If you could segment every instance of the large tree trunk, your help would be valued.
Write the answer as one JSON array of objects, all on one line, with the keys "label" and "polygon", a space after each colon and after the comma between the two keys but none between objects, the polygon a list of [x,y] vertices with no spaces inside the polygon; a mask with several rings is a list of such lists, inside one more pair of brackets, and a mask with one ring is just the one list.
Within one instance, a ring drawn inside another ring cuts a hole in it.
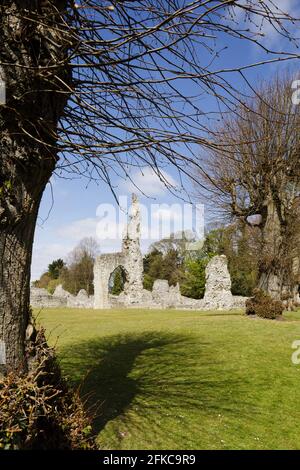
[{"label": "large tree trunk", "polygon": [[0,177],[0,372],[14,371],[25,372],[27,367],[25,353],[25,334],[29,319],[30,271],[33,238],[39,206],[44,189],[52,174],[57,160],[57,127],[67,101],[71,76],[67,61],[68,49],[70,42],[61,19],[67,0],[57,0],[38,2],[27,0],[1,1],[0,8],[0,78],[6,83],[6,103],[0,107],[0,150],[1,154]]},{"label": "large tree trunk", "polygon": [[2,353],[1,364],[2,372],[14,370],[20,372],[25,371],[27,368],[24,352],[25,346],[25,332],[30,319],[29,316],[29,301],[30,271],[32,248],[37,209],[35,208],[34,212],[13,227],[8,227],[0,231],[0,340]]},{"label": "large tree trunk", "polygon": [[[13,371],[21,373],[27,369],[26,359],[24,354],[25,348],[25,333],[30,318],[30,272],[33,240],[39,206],[44,189],[53,171],[56,161],[55,156],[45,155],[42,160],[32,149],[25,154],[26,150],[30,148],[29,143],[16,141],[8,138],[6,142],[10,140],[10,145],[1,144],[2,158],[0,172],[0,186],[1,190],[0,203],[0,339],[1,351],[0,364],[2,372]],[[15,159],[16,154],[23,155],[24,159]]]},{"label": "large tree trunk", "polygon": [[285,295],[288,299],[293,290],[290,261],[291,256],[289,252],[287,226],[286,221],[280,211],[280,206],[275,203],[273,199],[269,198],[265,204],[262,216],[262,253],[259,266],[259,288],[267,292],[275,299],[282,299]]}]

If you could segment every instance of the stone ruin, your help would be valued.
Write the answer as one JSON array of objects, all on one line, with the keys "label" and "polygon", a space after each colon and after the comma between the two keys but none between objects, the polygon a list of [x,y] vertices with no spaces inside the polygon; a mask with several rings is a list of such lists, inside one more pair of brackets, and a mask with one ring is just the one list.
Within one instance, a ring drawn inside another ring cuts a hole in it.
[{"label": "stone ruin", "polygon": [[94,296],[88,296],[87,292],[84,289],[80,290],[76,296],[73,295],[63,289],[62,285],[58,285],[52,295],[45,289],[35,287],[31,287],[31,291],[30,298],[31,306],[35,308],[60,308],[64,307],[77,308],[94,308]]},{"label": "stone ruin", "polygon": [[[227,266],[226,255],[216,256],[208,263],[206,270],[206,287],[204,299],[193,299],[182,296],[180,292],[179,284],[170,287],[167,280],[159,279],[155,281],[151,292],[143,288],[143,258],[140,248],[140,241],[141,223],[139,203],[137,197],[133,194],[128,226],[123,240],[121,252],[101,255],[96,259],[94,270],[94,277],[95,299],[94,308],[99,309],[115,307],[123,307],[160,308],[187,308],[208,310],[240,308],[245,306],[246,297],[232,296],[231,289],[231,281]],[[123,292],[118,296],[114,296],[109,293],[109,281],[112,274],[118,268],[122,268],[126,278]]]},{"label": "stone ruin", "polygon": [[141,226],[140,209],[137,197],[133,195],[129,216],[129,220],[123,240],[122,245],[122,250],[118,253],[104,254],[97,257],[94,268],[95,308],[110,308],[112,300],[109,291],[109,283],[112,273],[118,268],[122,268],[125,278],[124,290],[121,296],[121,303],[127,306],[139,304],[143,301],[145,294],[143,287],[143,257],[140,248],[140,240]]},{"label": "stone ruin", "polygon": [[213,308],[222,309],[230,309],[233,305],[243,301],[243,297],[233,296],[231,292],[231,279],[227,265],[227,259],[225,255],[216,256],[211,259],[206,268],[206,275],[205,294],[203,300],[204,308],[214,306]]},{"label": "stone ruin", "polygon": [[45,289],[32,286],[31,288],[30,295],[30,302],[32,307],[37,308],[50,307],[48,308],[55,307],[57,308],[66,306],[66,302],[65,299],[49,294],[49,292]]},{"label": "stone ruin", "polygon": [[[97,257],[94,268],[94,296],[88,296],[85,290],[81,290],[76,297],[64,290],[62,286],[58,286],[52,296],[46,290],[32,287],[31,292],[31,306],[36,307],[63,307],[103,309],[129,307],[152,308],[162,309],[169,308],[207,310],[218,310],[240,308],[245,307],[246,297],[233,296],[231,292],[231,280],[227,265],[226,255],[216,256],[211,259],[206,268],[206,279],[205,294],[203,299],[193,299],[181,295],[179,285],[170,287],[167,280],[159,279],[155,281],[151,292],[143,288],[143,258],[140,247],[141,225],[140,209],[137,197],[133,195],[129,216],[129,220],[123,240],[121,252],[115,253],[103,254]],[[109,289],[111,277],[117,268],[121,268],[125,278],[124,289],[119,296],[110,294]]]}]

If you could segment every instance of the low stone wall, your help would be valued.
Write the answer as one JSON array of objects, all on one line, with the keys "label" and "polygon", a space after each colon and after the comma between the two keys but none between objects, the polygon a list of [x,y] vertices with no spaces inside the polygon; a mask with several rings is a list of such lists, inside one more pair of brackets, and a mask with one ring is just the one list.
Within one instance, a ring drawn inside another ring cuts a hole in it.
[{"label": "low stone wall", "polygon": [[[140,303],[136,305],[130,305],[131,308],[134,307],[154,309],[165,309],[169,308],[199,310],[230,310],[234,309],[245,308],[245,303],[248,297],[236,296],[231,295],[229,304],[227,297],[226,309],[224,306],[224,302],[217,302],[213,299],[206,298],[202,299],[193,299],[181,295],[179,284],[170,287],[167,280],[156,280],[154,283],[152,292],[144,289],[142,293],[142,297]],[[119,296],[111,295],[109,296],[109,300],[111,308],[125,308],[129,306],[126,303],[126,295],[122,292]]]},{"label": "low stone wall", "polygon": [[65,307],[76,308],[94,308],[94,296],[88,296],[85,290],[81,290],[75,297],[63,289],[60,284],[55,290],[53,295],[49,294],[46,289],[42,289],[35,287],[31,287],[31,292],[30,303],[33,308],[61,308]]},{"label": "low stone wall", "polygon": [[[142,302],[138,305],[142,308],[159,309],[173,308],[178,309],[209,310],[219,310],[243,308],[245,307],[246,297],[238,296],[234,296],[230,294],[230,303],[228,300],[229,296],[226,297],[226,307],[224,307],[224,301],[217,301],[208,297],[201,299],[195,299],[186,297],[181,295],[179,284],[170,287],[167,280],[156,280],[154,283],[152,292],[143,290],[143,297]],[[118,298],[122,299],[123,306],[124,304],[124,300],[122,294],[118,297],[114,296],[114,304],[118,305]]]},{"label": "low stone wall", "polygon": [[80,290],[76,297],[71,295],[67,298],[67,307],[76,308],[85,308],[90,309],[94,308],[94,297],[92,296],[88,296],[85,290],[84,289]]},{"label": "low stone wall", "polygon": [[65,299],[58,297],[57,297],[50,295],[46,289],[42,289],[34,287],[32,287],[31,290],[30,302],[32,307],[37,308],[54,308],[65,307],[66,303]]},{"label": "low stone wall", "polygon": [[[206,270],[206,279],[205,294],[203,299],[193,299],[181,295],[179,284],[175,286],[169,286],[168,281],[159,279],[154,282],[152,292],[143,290],[141,301],[138,306],[142,308],[168,308],[183,309],[206,310],[227,310],[241,308],[245,308],[247,297],[237,296],[232,295],[231,290],[231,280],[227,265],[227,261],[226,256],[215,256],[208,264]],[[126,306],[126,296],[122,294],[118,297],[122,303]],[[114,298],[114,304],[118,302],[118,298]]]}]

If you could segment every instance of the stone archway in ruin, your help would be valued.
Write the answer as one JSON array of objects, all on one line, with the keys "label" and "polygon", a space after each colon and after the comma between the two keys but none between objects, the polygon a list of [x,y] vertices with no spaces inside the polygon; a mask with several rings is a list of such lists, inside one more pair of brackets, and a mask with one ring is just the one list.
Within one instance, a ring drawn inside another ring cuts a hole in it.
[{"label": "stone archway in ruin", "polygon": [[109,283],[111,275],[118,267],[122,267],[122,269],[126,272],[124,265],[124,257],[122,253],[113,253],[111,254],[104,254],[98,257],[97,262],[94,268],[94,280],[95,290],[94,307],[100,309],[110,308],[111,305],[109,297]]}]

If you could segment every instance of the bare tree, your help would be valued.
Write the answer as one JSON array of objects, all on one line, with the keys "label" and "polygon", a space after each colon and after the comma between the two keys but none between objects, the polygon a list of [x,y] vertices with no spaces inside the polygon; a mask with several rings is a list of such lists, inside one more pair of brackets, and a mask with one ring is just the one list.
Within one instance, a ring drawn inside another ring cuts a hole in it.
[{"label": "bare tree", "polygon": [[246,105],[241,105],[237,114],[226,117],[215,132],[217,147],[207,157],[207,162],[201,173],[202,180],[206,182],[206,192],[213,200],[215,207],[219,207],[226,215],[244,220],[247,224],[258,226],[261,230],[261,248],[259,260],[259,287],[270,293],[275,299],[284,296],[293,297],[296,285],[295,270],[293,266],[299,253],[297,249],[299,234],[300,170],[300,109],[292,103],[292,75],[287,74],[274,78],[267,84],[263,84],[252,99]]},{"label": "bare tree", "polygon": [[71,252],[68,256],[67,261],[67,267],[62,272],[61,278],[63,282],[63,287],[68,291],[76,295],[81,289],[85,289],[88,295],[92,295],[94,291],[93,281],[94,277],[93,269],[96,256],[100,253],[100,248],[96,239],[92,237],[84,237],[79,243]]},{"label": "bare tree", "polygon": [[95,261],[95,259],[100,253],[100,246],[97,240],[93,237],[84,237],[72,251],[68,257],[68,264],[78,263],[85,256],[89,258],[93,261]]},{"label": "bare tree", "polygon": [[[82,0],[75,4],[73,0],[2,0],[0,8],[0,78],[6,83],[6,103],[0,107],[1,149],[0,189],[0,335],[3,369],[26,370],[24,338],[29,318],[29,286],[32,243],[39,205],[45,187],[54,171],[71,175],[75,172],[93,179],[102,179],[112,186],[111,175],[128,176],[130,168],[150,165],[164,182],[160,166],[167,163],[177,166],[183,173],[187,171],[187,163],[194,158],[192,144],[211,147],[205,112],[198,106],[200,94],[209,93],[231,108],[236,98],[235,90],[228,81],[230,70],[217,69],[217,59],[227,39],[253,42],[270,55],[256,63],[290,59],[297,56],[292,49],[281,52],[266,47],[258,25],[268,24],[292,44],[292,32],[297,19],[282,11],[275,0],[246,0],[240,1],[222,0],[111,0]],[[250,63],[234,70],[242,73],[257,64]],[[181,87],[183,80],[189,81],[189,87]],[[246,16],[246,23],[240,18]]]}]

